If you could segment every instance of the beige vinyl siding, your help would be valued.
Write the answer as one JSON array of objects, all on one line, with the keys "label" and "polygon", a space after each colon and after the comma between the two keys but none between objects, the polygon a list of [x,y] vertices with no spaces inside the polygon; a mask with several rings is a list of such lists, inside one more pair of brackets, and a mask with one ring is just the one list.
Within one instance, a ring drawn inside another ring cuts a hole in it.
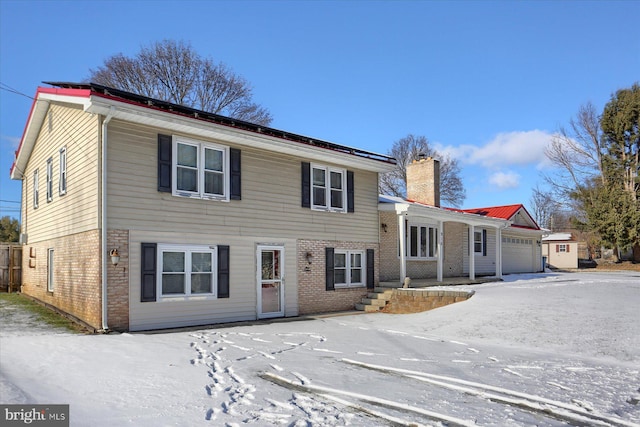
[{"label": "beige vinyl siding", "polygon": [[[115,120],[109,124],[108,163],[108,228],[113,229],[132,229],[156,231],[170,230],[174,232],[187,233],[198,232],[232,236],[277,236],[289,239],[307,239],[378,242],[377,205],[377,173],[354,170],[355,196],[355,213],[347,214],[315,211],[301,207],[301,162],[308,160],[240,146],[242,153],[242,200],[225,202],[185,198],[157,192],[157,136],[162,130],[122,122]],[[211,142],[227,145],[220,141]]]},{"label": "beige vinyl siding", "polygon": [[[98,228],[98,211],[99,121],[97,116],[85,113],[79,108],[63,104],[51,104],[26,168],[23,180],[23,208],[22,212],[23,232],[28,234],[28,242],[31,243],[58,238],[67,235],[85,232]],[[67,191],[65,195],[59,196],[59,151],[66,146],[67,156]],[[51,157],[53,166],[52,199],[49,203],[46,196],[47,174],[47,161]],[[33,175],[37,168],[39,173],[39,208],[33,209]]]},{"label": "beige vinyl siding", "polygon": [[[258,244],[276,244],[285,246],[285,317],[298,315],[296,256],[296,241],[273,236],[259,240],[240,236],[236,237],[213,233],[208,234],[196,233],[155,232],[131,231],[130,236],[129,282],[130,286],[129,299],[130,309],[129,326],[130,330],[144,330],[171,327],[175,327],[257,319],[257,278],[256,252]],[[178,301],[140,302],[140,284],[141,246],[142,242],[206,245],[230,245],[230,297],[221,299]]]}]

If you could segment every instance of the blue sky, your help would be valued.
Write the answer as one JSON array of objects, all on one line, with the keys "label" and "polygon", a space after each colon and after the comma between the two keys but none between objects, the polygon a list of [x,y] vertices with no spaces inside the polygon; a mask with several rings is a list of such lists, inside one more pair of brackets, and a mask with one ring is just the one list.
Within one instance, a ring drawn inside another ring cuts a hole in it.
[{"label": "blue sky", "polygon": [[[132,55],[151,42],[169,38],[189,42],[203,56],[226,63],[253,85],[255,100],[272,111],[273,127],[375,152],[386,153],[395,141],[410,133],[426,136],[437,149],[458,158],[467,195],[462,207],[467,208],[522,203],[528,206],[533,186],[544,185],[539,175],[546,167],[543,149],[559,126],[565,125],[583,103],[591,101],[600,112],[614,91],[640,81],[640,37],[637,30],[640,2],[636,1],[524,1],[520,2],[368,1],[28,1],[0,0],[0,83],[32,97],[42,81],[82,81],[109,56],[119,53]],[[20,201],[20,182],[9,179],[9,170],[31,106],[30,98],[0,89],[0,215],[19,216],[14,201]]]}]

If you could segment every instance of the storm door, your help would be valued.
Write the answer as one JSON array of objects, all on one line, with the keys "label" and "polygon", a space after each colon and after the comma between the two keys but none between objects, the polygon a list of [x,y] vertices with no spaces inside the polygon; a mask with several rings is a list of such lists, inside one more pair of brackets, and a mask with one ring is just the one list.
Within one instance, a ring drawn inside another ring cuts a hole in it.
[{"label": "storm door", "polygon": [[284,316],[284,247],[280,246],[258,246],[257,251],[257,263],[258,269],[257,276],[258,318],[279,317]]}]

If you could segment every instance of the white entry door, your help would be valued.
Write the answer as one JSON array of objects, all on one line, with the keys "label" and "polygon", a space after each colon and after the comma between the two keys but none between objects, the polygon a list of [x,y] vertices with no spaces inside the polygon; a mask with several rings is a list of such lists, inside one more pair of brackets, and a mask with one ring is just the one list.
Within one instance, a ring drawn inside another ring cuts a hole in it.
[{"label": "white entry door", "polygon": [[257,290],[258,312],[258,318],[280,317],[284,316],[284,247],[280,246],[258,246],[257,251]]}]

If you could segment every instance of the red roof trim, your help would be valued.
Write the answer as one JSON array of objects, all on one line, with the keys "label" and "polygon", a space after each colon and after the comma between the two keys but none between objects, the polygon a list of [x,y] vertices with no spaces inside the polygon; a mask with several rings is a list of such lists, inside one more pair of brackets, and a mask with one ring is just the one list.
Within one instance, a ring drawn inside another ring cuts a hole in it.
[{"label": "red roof trim", "polygon": [[18,148],[14,153],[14,160],[10,169],[10,175],[12,175],[16,166],[17,157],[22,148],[27,129],[31,121],[36,105],[40,101],[39,96],[41,94],[50,94],[66,96],[86,97],[87,98],[91,95],[91,91],[86,89],[51,88],[43,87],[38,87],[32,103],[28,117],[24,127],[21,139]]}]

